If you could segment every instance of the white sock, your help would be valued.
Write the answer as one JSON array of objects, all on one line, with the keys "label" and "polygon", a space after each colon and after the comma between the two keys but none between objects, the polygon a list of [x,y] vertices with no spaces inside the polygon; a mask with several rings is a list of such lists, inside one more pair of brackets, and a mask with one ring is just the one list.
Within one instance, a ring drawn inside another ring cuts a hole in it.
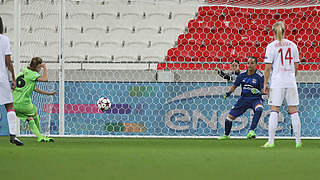
[{"label": "white sock", "polygon": [[274,143],[274,139],[276,132],[276,131],[278,124],[278,112],[272,111],[271,111],[269,119],[269,129],[268,127],[269,138],[268,142],[269,144],[273,144]]},{"label": "white sock", "polygon": [[9,131],[10,135],[16,135],[17,128],[16,125],[17,127],[16,121],[17,119],[15,111],[11,110],[9,110],[9,112],[7,114],[8,123],[9,127]]},{"label": "white sock", "polygon": [[300,119],[297,111],[296,113],[294,113],[290,115],[291,117],[292,124],[295,136],[296,136],[296,143],[301,143],[301,126]]}]

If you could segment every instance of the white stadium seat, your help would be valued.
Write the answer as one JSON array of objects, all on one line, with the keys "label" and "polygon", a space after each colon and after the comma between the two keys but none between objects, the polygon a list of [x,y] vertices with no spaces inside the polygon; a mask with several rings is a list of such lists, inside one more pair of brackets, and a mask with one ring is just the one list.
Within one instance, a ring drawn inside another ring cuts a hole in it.
[{"label": "white stadium seat", "polygon": [[[96,62],[159,62],[164,60],[168,50],[174,46],[177,39],[178,35],[183,33],[189,19],[194,18],[198,5],[202,3],[197,0],[152,0],[148,1],[144,0],[93,0],[81,0],[77,1],[73,0],[66,0],[66,8],[64,33],[65,59],[66,62]],[[34,54],[40,56],[50,62],[56,62],[59,47],[60,17],[60,5],[58,1],[29,0],[22,3],[21,30],[21,43],[23,50],[21,54],[24,60],[30,59]],[[11,38],[11,42],[13,45],[13,22],[14,18],[13,9],[13,0],[4,0],[4,4],[0,5],[0,15],[3,19],[7,30],[6,34]]]}]

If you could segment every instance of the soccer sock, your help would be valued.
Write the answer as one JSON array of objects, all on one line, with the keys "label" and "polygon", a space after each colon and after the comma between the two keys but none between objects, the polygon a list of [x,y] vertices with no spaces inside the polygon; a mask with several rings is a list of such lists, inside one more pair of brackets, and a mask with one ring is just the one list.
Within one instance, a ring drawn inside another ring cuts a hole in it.
[{"label": "soccer sock", "polygon": [[16,114],[14,110],[9,110],[7,114],[7,115],[9,130],[10,135],[16,135],[17,131],[16,133],[17,129],[16,121],[17,119]]},{"label": "soccer sock", "polygon": [[301,143],[301,126],[300,119],[298,113],[299,112],[296,112],[290,115],[291,117],[292,124],[295,136],[296,136],[296,143]]},{"label": "soccer sock", "polygon": [[41,133],[40,122],[39,117],[37,114],[34,118],[35,124],[37,127],[40,133]]},{"label": "soccer sock", "polygon": [[278,125],[278,112],[274,111],[271,111],[269,119],[269,129],[268,127],[269,138],[268,142],[269,144],[273,144],[274,143],[274,139],[276,131],[276,129]]},{"label": "soccer sock", "polygon": [[40,132],[36,125],[34,120],[28,120],[29,127],[30,129],[33,133],[34,134],[39,138],[43,137]]},{"label": "soccer sock", "polygon": [[255,111],[253,116],[251,125],[249,130],[255,130],[255,128],[256,128],[262,114],[262,108],[257,108],[256,111]]},{"label": "soccer sock", "polygon": [[232,120],[227,117],[225,121],[225,135],[228,136],[229,136],[231,131],[232,125]]}]

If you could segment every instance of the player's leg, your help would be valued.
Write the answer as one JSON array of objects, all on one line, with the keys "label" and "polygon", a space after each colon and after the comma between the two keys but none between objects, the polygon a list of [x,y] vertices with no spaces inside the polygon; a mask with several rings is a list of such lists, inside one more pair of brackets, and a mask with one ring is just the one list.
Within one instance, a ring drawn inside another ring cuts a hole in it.
[{"label": "player's leg", "polygon": [[[37,112],[35,112],[35,116],[33,118],[35,122],[35,124],[41,134],[41,128],[40,123],[39,116]],[[43,136],[43,138],[41,142],[53,142],[56,141],[52,138]],[[34,108],[36,109],[35,105]]]},{"label": "player's leg", "polygon": [[291,118],[293,130],[296,138],[296,147],[298,148],[302,146],[301,139],[301,124],[297,108],[296,106],[289,106],[288,109],[289,109],[289,113]]},{"label": "player's leg", "polygon": [[39,142],[43,142],[44,140],[44,138],[40,132],[37,126],[36,125],[35,121],[33,117],[28,117],[26,121],[27,121],[28,124],[30,129],[34,135],[36,135]]},{"label": "player's leg", "polygon": [[15,104],[15,108],[17,116],[23,123],[27,122],[32,133],[36,135],[38,139],[38,141],[42,141],[44,138],[41,134],[41,133],[38,128],[34,119],[34,118],[36,114],[36,107],[32,104],[22,104],[24,105],[19,104]]},{"label": "player's leg", "polygon": [[292,125],[296,139],[296,147],[299,148],[302,146],[301,141],[301,124],[299,116],[297,107],[299,103],[298,93],[297,88],[288,88],[286,94],[286,99],[288,106],[288,110],[291,118],[292,124]]},{"label": "player's leg", "polygon": [[9,128],[10,138],[10,143],[15,144],[18,146],[22,146],[24,145],[22,141],[21,141],[16,137],[17,129],[17,119],[15,111],[13,105],[13,103],[4,104],[7,111],[7,116]]},{"label": "player's leg", "polygon": [[252,103],[253,107],[252,107],[254,111],[254,113],[251,124],[249,131],[249,133],[247,135],[247,139],[257,138],[256,137],[256,135],[254,131],[255,130],[260,119],[262,114],[263,110],[262,100],[258,99],[256,100]]},{"label": "player's leg", "polygon": [[240,116],[248,109],[247,104],[242,98],[240,98],[233,108],[230,111],[226,119],[225,120],[225,134],[219,138],[219,140],[230,139],[230,135],[232,127],[232,121],[233,121],[238,117]]},{"label": "player's leg", "polygon": [[3,105],[4,103],[7,113],[7,117],[9,129],[10,137],[10,143],[13,143],[17,145],[23,145],[23,143],[16,138],[17,128],[17,118],[16,118],[14,109],[13,104],[12,90],[10,86],[9,82],[0,82],[0,105]]},{"label": "player's leg", "polygon": [[269,136],[268,140],[263,147],[269,148],[270,147],[274,147],[274,140],[278,123],[278,119],[280,107],[282,104],[284,97],[284,93],[285,89],[283,88],[271,88],[269,94],[269,98],[268,103],[271,107],[271,110],[269,119],[269,123],[268,132]]},{"label": "player's leg", "polygon": [[236,119],[236,117],[235,117],[230,114],[229,113],[225,121],[225,134],[219,138],[219,140],[228,139],[230,139],[230,134],[232,127],[232,121]]}]

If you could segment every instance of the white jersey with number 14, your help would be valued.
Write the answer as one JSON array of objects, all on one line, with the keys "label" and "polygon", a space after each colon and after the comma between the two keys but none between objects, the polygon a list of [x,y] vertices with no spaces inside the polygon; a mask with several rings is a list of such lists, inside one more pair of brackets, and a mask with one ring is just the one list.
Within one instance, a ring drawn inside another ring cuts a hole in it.
[{"label": "white jersey with number 14", "polygon": [[295,67],[294,63],[299,62],[299,55],[297,47],[297,45],[291,41],[287,40],[288,39],[283,39],[281,43],[281,45],[278,40],[273,41],[272,43],[268,44],[266,51],[264,63],[271,63],[272,65],[272,69],[270,83],[270,88],[286,88],[297,87],[296,83],[295,72]]}]

